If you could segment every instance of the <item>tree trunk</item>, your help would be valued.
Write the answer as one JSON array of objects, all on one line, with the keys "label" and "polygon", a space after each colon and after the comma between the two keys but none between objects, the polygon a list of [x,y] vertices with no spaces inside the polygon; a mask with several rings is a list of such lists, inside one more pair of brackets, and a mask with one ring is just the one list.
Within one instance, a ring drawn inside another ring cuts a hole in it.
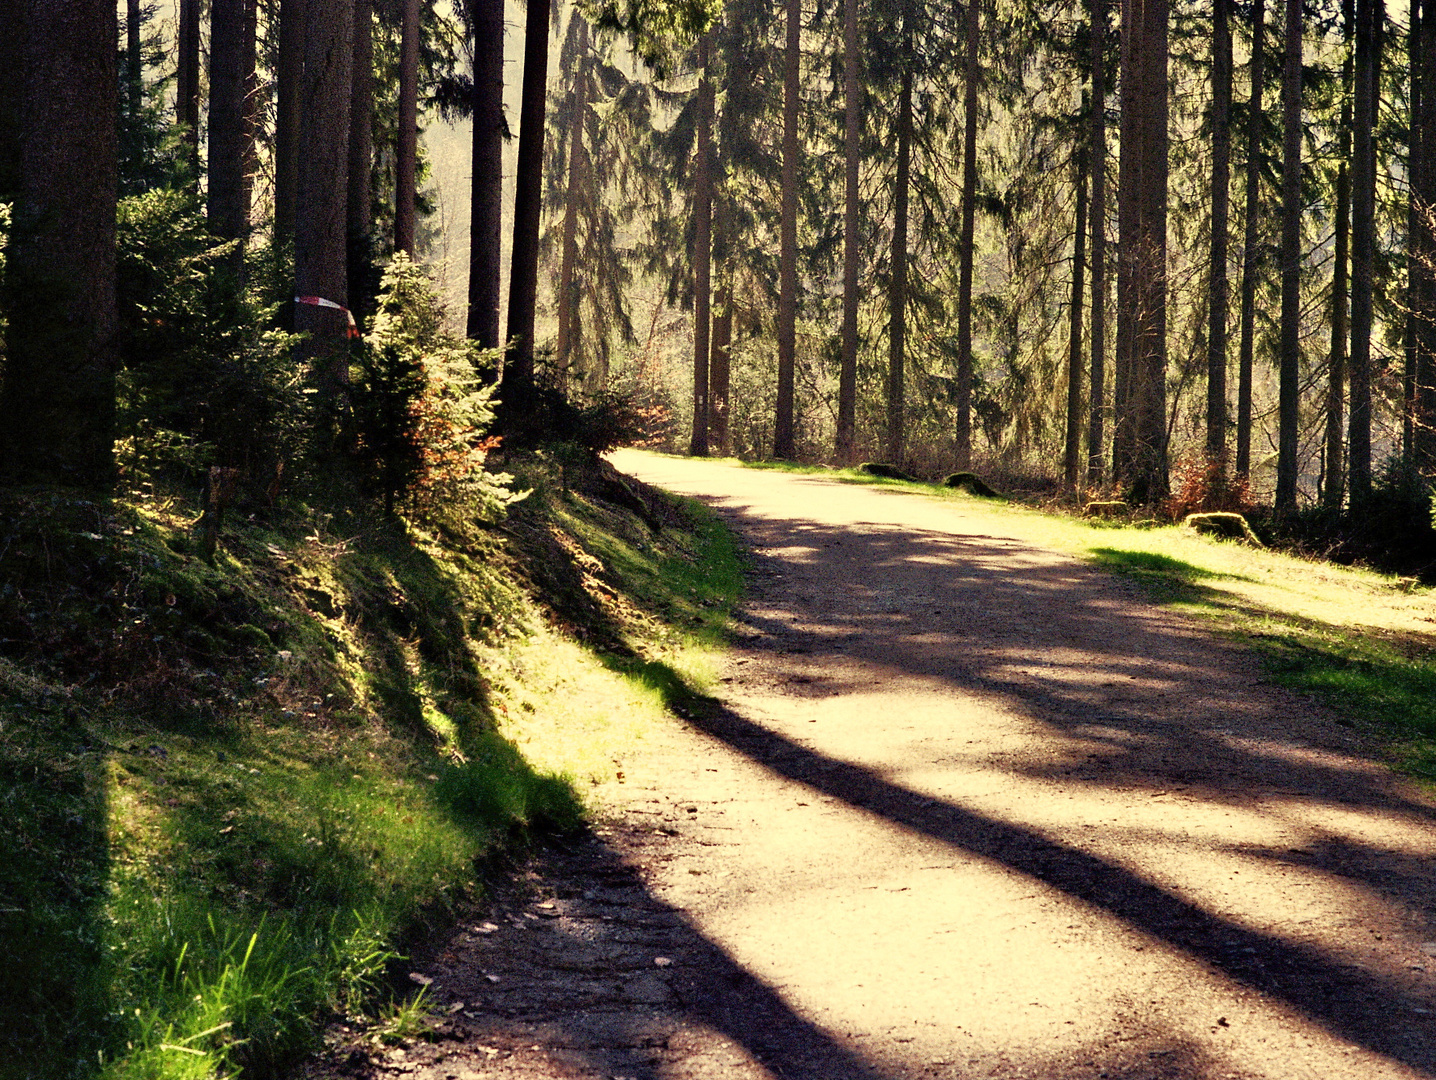
[{"label": "tree trunk", "polygon": [[859,250],[859,180],[861,123],[859,84],[858,0],[844,0],[845,192],[844,233],[843,315],[835,455],[838,465],[852,464],[856,455],[856,385],[859,300],[858,290]]},{"label": "tree trunk", "polygon": [[131,120],[137,119],[143,108],[143,67],[142,26],[144,18],[141,0],[126,0],[126,109]]},{"label": "tree trunk", "polygon": [[411,259],[415,256],[416,224],[417,141],[418,133],[417,106],[418,85],[419,19],[420,0],[403,0],[400,58],[396,166],[395,217],[394,249],[408,253]]},{"label": "tree trunk", "polygon": [[695,225],[693,258],[694,282],[693,425],[689,451],[691,456],[707,456],[709,449],[709,364],[711,283],[711,232],[713,191],[712,168],[712,132],[713,88],[709,71],[711,44],[711,34],[705,34],[698,43],[698,64],[701,72],[698,88],[698,113],[694,168]]},{"label": "tree trunk", "polygon": [[1326,439],[1324,465],[1323,505],[1331,511],[1342,507],[1345,483],[1344,432],[1344,410],[1347,345],[1349,281],[1348,273],[1351,189],[1349,167],[1351,143],[1351,85],[1354,71],[1352,50],[1354,25],[1353,0],[1343,0],[1342,6],[1344,43],[1347,51],[1342,70],[1342,102],[1339,122],[1338,145],[1339,162],[1336,183],[1336,212],[1332,293],[1331,337],[1326,408]]},{"label": "tree trunk", "polygon": [[1119,367],[1127,368],[1127,407],[1131,436],[1130,457],[1125,474],[1137,502],[1150,502],[1165,497],[1168,487],[1166,448],[1166,219],[1168,172],[1167,0],[1139,0],[1123,6],[1122,64],[1122,176],[1118,207],[1122,230],[1119,259],[1119,311],[1125,311],[1128,332],[1119,335]]},{"label": "tree trunk", "polygon": [[1230,0],[1214,0],[1213,65],[1211,212],[1211,263],[1208,300],[1209,315],[1208,342],[1207,432],[1206,449],[1209,459],[1226,470],[1228,316],[1229,312],[1228,251],[1230,160],[1230,119],[1232,88],[1232,56],[1229,17]]},{"label": "tree trunk", "polygon": [[[731,280],[720,267],[720,283],[714,299],[715,307],[710,358],[710,438],[720,456],[729,456],[731,452],[731,435],[729,423],[729,409],[733,307],[733,293]],[[720,204],[717,227],[722,228],[723,211]]]},{"label": "tree trunk", "polygon": [[273,239],[278,248],[292,247],[295,242],[295,223],[298,187],[301,115],[299,102],[304,70],[305,37],[309,4],[321,0],[279,0],[280,19],[276,81],[276,114],[274,144],[274,210]]},{"label": "tree trunk", "polygon": [[896,169],[891,260],[888,395],[888,431],[887,458],[900,468],[906,455],[905,438],[905,359],[906,313],[908,294],[908,227],[911,147],[913,132],[913,55],[910,10],[903,15],[902,69],[897,118],[898,151]]},{"label": "tree trunk", "polygon": [[1282,89],[1283,115],[1283,200],[1281,246],[1281,323],[1279,363],[1278,454],[1275,508],[1278,514],[1294,512],[1296,506],[1298,469],[1300,333],[1301,298],[1300,291],[1301,247],[1301,109],[1303,33],[1302,0],[1286,0],[1285,56]]},{"label": "tree trunk", "polygon": [[1419,152],[1411,197],[1416,204],[1417,234],[1415,267],[1418,271],[1412,292],[1415,348],[1415,380],[1413,410],[1414,463],[1423,476],[1429,478],[1436,474],[1436,156],[1431,152],[1436,133],[1436,96],[1429,91],[1436,83],[1436,0],[1423,0],[1418,51],[1422,59],[1420,108],[1413,116],[1413,128],[1418,131]]},{"label": "tree trunk", "polygon": [[1352,270],[1349,383],[1350,415],[1348,438],[1348,485],[1353,509],[1369,500],[1371,489],[1371,338],[1373,315],[1373,266],[1375,243],[1375,161],[1374,132],[1379,76],[1379,0],[1356,0],[1356,43],[1354,72],[1351,254]]},{"label": "tree trunk", "polygon": [[502,200],[502,143],[506,125],[503,113],[503,86],[504,0],[468,0],[473,30],[473,130],[470,256],[468,291],[467,335],[485,350],[500,347],[500,292]]},{"label": "tree trunk", "polygon": [[[1407,240],[1407,309],[1403,330],[1404,367],[1403,372],[1402,461],[1409,464],[1415,460],[1414,417],[1416,377],[1416,316],[1414,306],[1415,295],[1418,289],[1418,272],[1415,267],[1416,250],[1420,229],[1418,221],[1418,201],[1408,191]],[[1421,73],[1420,38],[1422,18],[1420,4],[1414,0],[1409,6],[1408,35],[1409,98],[1412,116],[1408,140],[1408,170],[1413,177],[1419,169],[1422,154],[1428,152],[1421,135],[1419,120],[1422,110],[1423,91]]]},{"label": "tree trunk", "polygon": [[[573,363],[574,326],[578,313],[578,295],[575,285],[578,256],[577,231],[579,208],[586,179],[584,138],[588,106],[588,72],[585,62],[581,59],[574,74],[574,82],[569,94],[568,111],[569,116],[567,178],[564,216],[561,232],[560,282],[557,299],[558,326],[556,348],[557,375],[561,391],[566,393]],[[580,57],[587,50],[587,34],[581,29],[579,47]],[[583,19],[576,12],[572,18]]]},{"label": "tree trunk", "polygon": [[791,460],[796,454],[794,420],[797,289],[797,196],[799,141],[798,133],[800,74],[801,0],[787,0],[786,37],[784,63],[784,94],[781,184],[780,258],[780,289],[777,336],[778,356],[774,457]]},{"label": "tree trunk", "polygon": [[178,17],[176,83],[176,121],[181,128],[192,170],[190,182],[197,184],[199,171],[200,63],[200,44],[201,0],[178,0]]},{"label": "tree trunk", "polygon": [[1250,476],[1250,459],[1255,318],[1255,301],[1259,267],[1260,161],[1265,32],[1263,0],[1254,0],[1250,90],[1248,114],[1245,215],[1241,301],[1235,474],[1244,478]]},{"label": "tree trunk", "polygon": [[1088,484],[1095,488],[1101,484],[1105,468],[1105,449],[1104,415],[1107,276],[1106,271],[1106,83],[1107,13],[1105,0],[1092,0],[1092,99],[1091,156],[1092,160],[1091,205],[1092,232],[1091,345],[1090,414],[1088,440]]},{"label": "tree trunk", "polygon": [[1085,246],[1087,231],[1088,166],[1085,141],[1080,141],[1074,164],[1076,175],[1076,203],[1071,297],[1069,311],[1069,339],[1067,374],[1068,386],[1065,440],[1065,481],[1069,490],[1076,491],[1079,485],[1082,390],[1082,314],[1084,290]]},{"label": "tree trunk", "polygon": [[116,359],[115,235],[117,188],[118,10],[113,0],[17,0],[0,9],[0,62],[4,67],[3,197],[14,204],[3,289],[4,309],[9,317],[0,400],[0,470],[11,479],[105,487],[112,479]]},{"label": "tree trunk", "polygon": [[[353,0],[309,0],[307,7],[300,144],[305,149],[298,162],[295,249],[295,296],[324,299],[340,305],[347,305],[347,182],[349,107],[352,90],[353,32]],[[349,382],[345,312],[309,303],[296,303],[295,331],[311,335],[304,348],[311,361],[324,405],[339,411]]]},{"label": "tree trunk", "polygon": [[539,234],[541,221],[543,150],[546,101],[550,0],[528,0],[525,22],[525,55],[521,107],[507,329],[509,344],[503,375],[505,388],[526,387],[533,382]]},{"label": "tree trunk", "polygon": [[971,467],[971,405],[973,374],[972,351],[972,322],[973,244],[976,191],[976,147],[979,67],[980,0],[968,0],[965,16],[966,46],[964,73],[964,135],[960,235],[955,422],[955,465],[961,471]]},{"label": "tree trunk", "polygon": [[[251,159],[252,136],[247,113],[246,74],[253,69],[254,38],[248,36],[248,0],[211,0],[208,220],[211,232],[222,238],[243,240],[248,234],[251,185],[247,168]],[[237,278],[243,267],[244,253],[242,242],[230,260]]]},{"label": "tree trunk", "polygon": [[367,305],[373,259],[371,180],[373,160],[374,61],[373,56],[373,0],[354,0],[354,48],[351,87],[348,154],[347,235],[348,259],[348,295],[357,317]]}]

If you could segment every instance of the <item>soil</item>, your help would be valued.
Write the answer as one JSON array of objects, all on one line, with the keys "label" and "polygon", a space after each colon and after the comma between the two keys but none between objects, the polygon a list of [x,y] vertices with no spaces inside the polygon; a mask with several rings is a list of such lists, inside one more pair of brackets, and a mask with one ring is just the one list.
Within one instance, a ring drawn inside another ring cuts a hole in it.
[{"label": "soil", "polygon": [[1265,684],[1253,658],[1143,601],[1126,584],[1022,539],[1020,519],[806,477],[620,452],[614,464],[650,483],[700,496],[719,509],[752,549],[750,588],[718,700],[624,754],[624,782],[604,785],[592,833],[545,853],[413,969],[446,1017],[429,1039],[386,1050],[339,1030],[313,1077],[532,1078],[911,1080],[922,1077],[1340,1080],[1436,1076],[1436,798],[1390,772],[1372,747],[1309,700]]}]

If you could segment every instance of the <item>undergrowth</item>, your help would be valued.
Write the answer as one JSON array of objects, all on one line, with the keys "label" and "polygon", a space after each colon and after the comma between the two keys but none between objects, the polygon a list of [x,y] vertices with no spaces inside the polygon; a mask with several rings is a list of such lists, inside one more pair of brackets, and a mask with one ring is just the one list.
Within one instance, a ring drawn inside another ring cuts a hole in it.
[{"label": "undergrowth", "polygon": [[[552,466],[537,457],[509,464],[536,493],[498,525],[444,523],[428,531],[393,518],[291,505],[233,515],[214,559],[204,559],[191,535],[198,508],[174,498],[138,494],[103,502],[48,488],[5,492],[0,550],[0,851],[0,1078],[276,1076],[314,1046],[325,1017],[341,1016],[382,1029],[409,1012],[393,1006],[406,945],[482,892],[484,877],[525,845],[581,824],[584,800],[570,762],[538,766],[524,756],[524,722],[551,723],[573,705],[534,671],[537,640],[565,652],[567,674],[608,681],[616,700],[637,692],[643,663],[673,663],[719,633],[738,580],[731,544],[710,517],[628,486],[651,520],[603,499],[610,475],[563,495]],[[708,580],[698,563],[727,543],[722,581]],[[601,759],[613,731],[603,731],[592,752]]]}]

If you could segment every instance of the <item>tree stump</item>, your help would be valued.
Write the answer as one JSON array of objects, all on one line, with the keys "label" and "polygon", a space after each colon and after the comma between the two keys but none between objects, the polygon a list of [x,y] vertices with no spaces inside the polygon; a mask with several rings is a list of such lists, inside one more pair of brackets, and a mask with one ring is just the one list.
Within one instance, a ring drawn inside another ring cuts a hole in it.
[{"label": "tree stump", "polygon": [[1233,512],[1191,513],[1184,520],[1184,525],[1200,534],[1238,540],[1255,547],[1265,547],[1252,530],[1243,515]]}]

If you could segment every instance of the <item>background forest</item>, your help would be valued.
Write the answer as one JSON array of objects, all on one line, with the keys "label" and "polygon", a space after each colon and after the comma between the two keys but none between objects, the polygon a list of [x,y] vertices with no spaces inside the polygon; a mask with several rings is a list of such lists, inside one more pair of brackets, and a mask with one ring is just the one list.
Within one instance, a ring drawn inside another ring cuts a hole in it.
[{"label": "background forest", "polygon": [[[390,503],[434,455],[460,454],[476,398],[498,383],[499,429],[512,443],[547,436],[596,447],[634,436],[692,452],[845,463],[871,457],[930,478],[973,467],[1016,487],[1116,495],[1170,510],[1271,505],[1281,531],[1353,549],[1429,540],[1429,478],[1436,465],[1436,322],[1432,193],[1436,18],[1353,0],[1338,5],[980,2],[958,9],[916,0],[848,0],[834,7],[759,2],[503,6],[498,0],[180,0],[175,4],[17,4],[6,45],[4,193],[13,208],[6,279],[5,450],[11,472],[96,481],[162,453],[200,477],[217,464],[263,486],[315,450],[365,458]],[[429,268],[427,344],[416,350],[364,339],[378,312],[382,271],[397,251]],[[448,419],[418,434],[424,396]]]}]

